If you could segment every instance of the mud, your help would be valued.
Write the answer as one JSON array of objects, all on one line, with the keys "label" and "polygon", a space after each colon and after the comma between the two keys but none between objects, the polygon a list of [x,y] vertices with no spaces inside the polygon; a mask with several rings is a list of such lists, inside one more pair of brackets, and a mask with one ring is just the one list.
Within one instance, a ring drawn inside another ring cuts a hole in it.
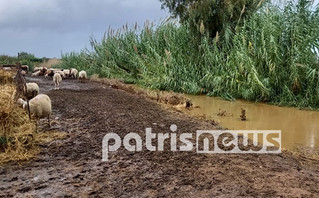
[{"label": "mud", "polygon": [[110,152],[109,161],[102,163],[102,139],[106,133],[114,132],[123,137],[129,132],[139,133],[144,140],[145,127],[152,127],[153,132],[169,132],[170,124],[176,124],[178,128],[177,133],[189,132],[195,133],[196,129],[212,129],[211,124],[200,120],[196,120],[180,113],[165,110],[159,105],[154,102],[118,89],[90,82],[80,83],[75,80],[65,80],[61,83],[60,90],[52,90],[54,86],[52,81],[40,77],[27,79],[37,82],[41,88],[40,92],[48,94],[51,98],[53,107],[53,117],[56,124],[52,126],[69,133],[64,140],[56,140],[47,144],[41,145],[42,151],[35,159],[25,162],[7,164],[0,168],[0,197],[25,197],[29,196],[40,197],[214,197],[319,197],[319,176],[318,161],[311,161],[316,166],[308,166],[299,159],[287,152],[278,155],[252,154],[199,154],[195,152],[149,152],[144,147],[142,152],[130,152],[121,147],[117,152]]}]

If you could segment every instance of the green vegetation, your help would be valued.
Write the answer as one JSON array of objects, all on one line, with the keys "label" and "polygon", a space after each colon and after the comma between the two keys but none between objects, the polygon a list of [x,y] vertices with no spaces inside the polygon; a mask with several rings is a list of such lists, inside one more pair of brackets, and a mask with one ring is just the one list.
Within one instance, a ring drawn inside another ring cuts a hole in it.
[{"label": "green vegetation", "polygon": [[183,24],[188,24],[190,31],[196,39],[200,38],[200,35],[204,33],[209,36],[213,38],[218,34],[223,36],[229,31],[234,31],[235,27],[241,23],[245,18],[251,15],[261,6],[268,0],[159,0],[162,4],[162,8],[168,8],[170,12],[175,18],[178,17]]},{"label": "green vegetation", "polygon": [[43,62],[47,61],[49,59],[44,57],[42,58],[38,58],[36,57],[32,54],[25,52],[20,52],[19,55],[19,60],[17,56],[14,56],[0,55],[0,64],[15,64],[20,60],[22,65],[27,65],[29,66],[29,70],[32,71],[34,66]]},{"label": "green vegetation", "polygon": [[221,39],[218,34],[212,39],[207,33],[201,34],[199,42],[194,42],[189,23],[178,24],[172,20],[156,26],[147,22],[141,30],[124,28],[116,32],[110,29],[100,42],[91,37],[92,52],[86,49],[78,53],[72,52],[62,56],[62,67],[74,67],[87,70],[89,74],[97,73],[102,77],[118,78],[126,82],[135,83],[151,88],[163,90],[171,90],[179,92],[194,94],[207,94],[211,96],[220,96],[226,99],[242,98],[248,100],[263,101],[283,105],[303,107],[319,108],[319,60],[318,56],[319,42],[319,10],[318,6],[314,8],[308,0],[300,0],[296,3],[287,3],[283,8],[267,3],[249,16],[236,25],[234,29],[228,29]]}]

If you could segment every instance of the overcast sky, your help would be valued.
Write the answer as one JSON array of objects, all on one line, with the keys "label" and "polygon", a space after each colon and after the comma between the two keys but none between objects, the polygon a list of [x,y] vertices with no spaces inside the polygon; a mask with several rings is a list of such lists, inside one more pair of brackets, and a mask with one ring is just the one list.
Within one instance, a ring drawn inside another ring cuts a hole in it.
[{"label": "overcast sky", "polygon": [[0,0],[0,55],[11,55],[16,56],[18,52],[23,51],[34,54],[38,57],[60,57],[62,52],[78,51],[86,47],[90,49],[89,40],[90,35],[93,35],[97,40],[101,39],[105,31],[107,31],[109,26],[115,29],[119,28],[128,23],[129,27],[133,27],[136,21],[142,27],[146,19],[152,22],[158,23],[170,14],[166,11],[161,9],[161,5],[159,0]]}]

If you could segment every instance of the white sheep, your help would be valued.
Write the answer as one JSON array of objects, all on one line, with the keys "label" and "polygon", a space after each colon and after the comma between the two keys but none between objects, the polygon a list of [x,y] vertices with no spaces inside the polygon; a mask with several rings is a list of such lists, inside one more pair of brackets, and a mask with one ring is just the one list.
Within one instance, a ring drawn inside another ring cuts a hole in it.
[{"label": "white sheep", "polygon": [[[38,119],[47,117],[48,119],[48,124],[50,127],[50,115],[52,110],[50,97],[44,94],[40,94],[30,100],[29,103],[30,114],[38,120]],[[20,97],[18,100],[18,103],[22,105],[22,107],[26,110],[28,110],[28,103],[22,99]]]},{"label": "white sheep", "polygon": [[75,78],[76,79],[77,78],[78,70],[74,68],[71,68],[70,71],[70,76],[71,78]]},{"label": "white sheep", "polygon": [[68,77],[70,76],[70,70],[69,69],[65,69],[64,71],[63,69],[63,72],[67,78]]},{"label": "white sheep", "polygon": [[45,78],[49,77],[48,76],[52,77],[53,76],[55,72],[54,69],[48,69],[45,74]]},{"label": "white sheep", "polygon": [[40,76],[44,76],[46,73],[48,69],[46,68],[48,67],[40,67],[43,69],[41,69],[39,74]]},{"label": "white sheep", "polygon": [[38,95],[39,91],[39,86],[35,83],[26,83],[26,88],[25,95],[28,100],[32,99],[33,98]]},{"label": "white sheep", "polygon": [[64,72],[59,70],[60,71],[56,71],[56,73],[59,73],[61,75],[62,79],[66,78],[66,76]]},{"label": "white sheep", "polygon": [[21,71],[22,76],[25,76],[26,75],[26,71],[22,70]]},{"label": "white sheep", "polygon": [[59,84],[61,83],[62,79],[61,75],[59,74],[61,73],[55,73],[53,77],[53,81],[55,84],[55,89],[59,89]]},{"label": "white sheep", "polygon": [[33,71],[32,76],[44,76],[46,73],[48,69],[46,68],[48,67],[35,67],[34,69],[34,73]]},{"label": "white sheep", "polygon": [[27,73],[28,73],[29,69],[29,66],[27,65],[23,65],[22,64],[21,69]]},{"label": "white sheep", "polygon": [[40,76],[41,71],[39,70],[35,71],[33,74],[32,72],[32,76]]},{"label": "white sheep", "polygon": [[87,79],[87,73],[83,70],[82,69],[79,73],[79,77],[78,77],[81,83],[82,81],[83,83],[83,80]]},{"label": "white sheep", "polygon": [[41,67],[34,67],[33,72],[35,72],[41,70]]}]

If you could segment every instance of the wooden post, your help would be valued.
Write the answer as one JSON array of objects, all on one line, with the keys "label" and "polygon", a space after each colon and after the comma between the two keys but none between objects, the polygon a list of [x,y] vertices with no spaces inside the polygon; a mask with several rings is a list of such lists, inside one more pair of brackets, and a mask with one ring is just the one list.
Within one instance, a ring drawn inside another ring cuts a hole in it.
[{"label": "wooden post", "polygon": [[29,99],[27,99],[27,106],[28,112],[29,120],[31,120],[31,116],[29,103]]},{"label": "wooden post", "polygon": [[[21,67],[21,63],[19,59],[19,52],[18,54],[18,62],[16,63],[17,73],[15,78],[16,82],[17,89],[16,96],[15,100],[19,99],[18,98],[21,94],[25,96],[28,94],[26,94],[27,92],[26,81],[24,77],[21,73],[22,69]],[[31,120],[31,116],[29,104],[29,100],[27,97],[27,108],[30,121]]]}]

